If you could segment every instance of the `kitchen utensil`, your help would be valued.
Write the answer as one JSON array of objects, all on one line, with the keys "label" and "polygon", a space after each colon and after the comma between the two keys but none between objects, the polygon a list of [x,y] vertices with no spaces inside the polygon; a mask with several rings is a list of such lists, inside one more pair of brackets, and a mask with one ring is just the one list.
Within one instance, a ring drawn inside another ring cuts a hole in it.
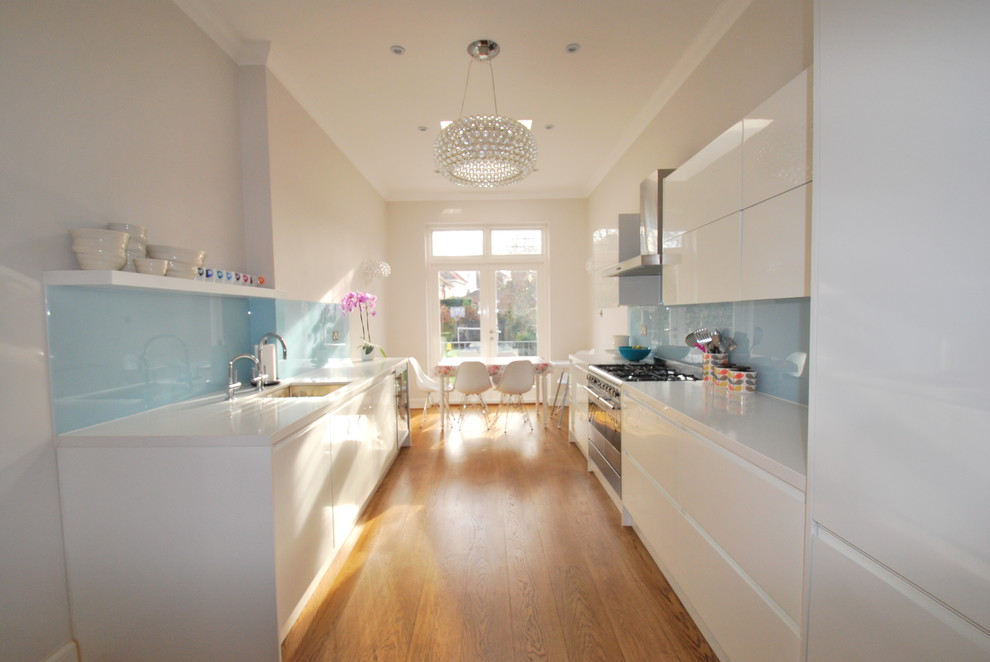
[{"label": "kitchen utensil", "polygon": [[705,351],[707,351],[707,346],[713,341],[712,331],[706,328],[701,328],[694,331],[693,334],[695,336],[697,344]]}]

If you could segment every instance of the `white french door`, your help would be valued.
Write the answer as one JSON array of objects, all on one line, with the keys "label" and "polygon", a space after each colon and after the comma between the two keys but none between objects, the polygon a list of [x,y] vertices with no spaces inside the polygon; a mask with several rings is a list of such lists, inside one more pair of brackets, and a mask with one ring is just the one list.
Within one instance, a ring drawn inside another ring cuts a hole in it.
[{"label": "white french door", "polygon": [[545,307],[542,303],[545,289],[540,267],[514,263],[502,265],[464,266],[452,264],[435,270],[431,336],[434,340],[431,358],[439,359],[458,356],[539,355],[541,351],[541,339],[546,337]]}]

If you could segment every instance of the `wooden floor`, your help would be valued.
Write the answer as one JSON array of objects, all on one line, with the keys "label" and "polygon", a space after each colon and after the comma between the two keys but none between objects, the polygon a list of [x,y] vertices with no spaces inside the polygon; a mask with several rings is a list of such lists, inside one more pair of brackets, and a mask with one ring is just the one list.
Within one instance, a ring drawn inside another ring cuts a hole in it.
[{"label": "wooden floor", "polygon": [[434,409],[422,432],[414,415],[412,447],[404,448],[321,587],[283,644],[284,662],[383,660],[438,661],[602,660],[613,661],[718,661],[633,531],[622,526],[620,516],[564,430],[537,424],[533,434],[515,413],[505,435],[502,424],[487,432],[478,414],[469,414],[462,429],[440,438]]}]

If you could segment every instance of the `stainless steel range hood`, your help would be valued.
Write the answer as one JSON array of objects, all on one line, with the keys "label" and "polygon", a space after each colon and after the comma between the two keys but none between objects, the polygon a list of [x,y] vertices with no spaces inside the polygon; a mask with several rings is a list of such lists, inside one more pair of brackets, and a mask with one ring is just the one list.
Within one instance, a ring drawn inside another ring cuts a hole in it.
[{"label": "stainless steel range hood", "polygon": [[662,180],[674,170],[658,170],[640,184],[640,202],[641,206],[637,231],[620,225],[619,232],[620,254],[618,263],[605,269],[604,275],[612,277],[661,275],[664,262],[662,252],[662,230],[663,190]]}]

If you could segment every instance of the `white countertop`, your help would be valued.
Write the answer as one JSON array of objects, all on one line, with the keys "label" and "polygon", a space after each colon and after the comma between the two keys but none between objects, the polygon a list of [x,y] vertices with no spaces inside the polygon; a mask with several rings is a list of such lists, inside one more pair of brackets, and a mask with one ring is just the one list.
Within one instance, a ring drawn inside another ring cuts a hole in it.
[{"label": "white countertop", "polygon": [[[697,382],[628,382],[623,384],[623,396],[633,398],[686,428],[714,442],[802,491],[806,490],[808,410],[806,406],[758,393],[752,394],[728,393]],[[572,354],[571,360],[581,364],[625,362],[606,352]]]},{"label": "white countertop", "polygon": [[405,358],[389,358],[363,362],[344,361],[289,379],[283,380],[283,384],[342,380],[352,380],[350,384],[323,397],[284,398],[259,396],[252,388],[239,391],[233,402],[227,402],[225,392],[162,407],[56,436],[56,444],[61,447],[143,447],[220,446],[269,446],[316,420],[338,403],[366,387],[372,380],[392,371]]}]

